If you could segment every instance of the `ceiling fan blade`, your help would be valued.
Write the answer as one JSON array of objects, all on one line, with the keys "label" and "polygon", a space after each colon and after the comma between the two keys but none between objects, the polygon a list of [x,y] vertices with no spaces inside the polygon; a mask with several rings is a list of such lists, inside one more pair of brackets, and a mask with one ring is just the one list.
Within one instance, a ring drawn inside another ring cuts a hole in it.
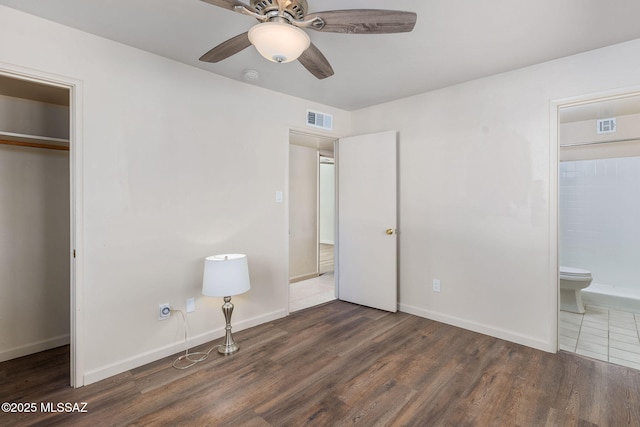
[{"label": "ceiling fan blade", "polygon": [[249,10],[255,12],[254,8],[240,1],[234,0],[201,0],[207,3],[230,10],[234,11],[234,6],[240,6],[244,7]]},{"label": "ceiling fan blade", "polygon": [[312,42],[309,47],[302,53],[298,60],[307,70],[317,78],[322,79],[332,76],[334,72],[328,61],[325,57],[315,45]]},{"label": "ceiling fan blade", "polygon": [[215,63],[225,59],[243,50],[251,45],[248,36],[248,32],[245,32],[222,43],[212,49],[199,58],[200,61]]},{"label": "ceiling fan blade", "polygon": [[388,10],[360,9],[355,9],[351,10],[341,10],[312,13],[308,14],[305,19],[312,19],[317,16],[324,21],[325,25],[319,28],[313,26],[309,27],[324,32],[346,33],[353,34],[378,34],[408,32],[412,31],[415,25],[417,18],[416,13],[411,12]]}]

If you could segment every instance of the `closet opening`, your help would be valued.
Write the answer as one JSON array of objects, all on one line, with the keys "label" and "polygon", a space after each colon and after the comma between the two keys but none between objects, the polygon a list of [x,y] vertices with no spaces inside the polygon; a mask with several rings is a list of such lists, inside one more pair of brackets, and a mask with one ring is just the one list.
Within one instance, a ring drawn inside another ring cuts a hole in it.
[{"label": "closet opening", "polygon": [[[72,238],[71,213],[72,209],[70,147],[71,112],[70,108],[71,90],[67,87],[46,84],[38,81],[0,73],[0,362],[60,347],[69,354],[71,340]],[[74,385],[71,377],[69,385]]]}]

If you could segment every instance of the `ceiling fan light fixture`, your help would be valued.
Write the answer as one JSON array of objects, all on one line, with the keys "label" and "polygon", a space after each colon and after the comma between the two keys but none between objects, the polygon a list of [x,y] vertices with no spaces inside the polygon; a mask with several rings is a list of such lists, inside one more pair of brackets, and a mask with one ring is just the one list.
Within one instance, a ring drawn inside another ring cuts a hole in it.
[{"label": "ceiling fan light fixture", "polygon": [[306,32],[290,24],[279,22],[266,22],[255,25],[251,28],[248,33],[249,40],[263,57],[273,62],[280,63],[287,63],[295,60],[310,46],[310,39]]}]

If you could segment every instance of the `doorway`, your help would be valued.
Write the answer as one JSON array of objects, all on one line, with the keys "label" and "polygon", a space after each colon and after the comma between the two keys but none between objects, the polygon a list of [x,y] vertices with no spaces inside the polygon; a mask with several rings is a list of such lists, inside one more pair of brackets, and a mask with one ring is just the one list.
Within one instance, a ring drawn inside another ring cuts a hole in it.
[{"label": "doorway", "polygon": [[[77,170],[81,170],[81,150],[76,135],[80,135],[82,90],[81,82],[7,64],[0,63],[0,95],[2,99],[0,134],[2,154],[5,164],[18,155],[26,169],[2,168],[4,189],[2,196],[20,201],[10,208],[4,204],[3,227],[16,225],[19,230],[23,225],[30,235],[29,242],[22,241],[18,244],[9,236],[17,234],[15,229],[3,234],[8,237],[0,243],[4,248],[0,262],[8,263],[10,272],[14,276],[11,281],[0,280],[0,287],[19,282],[31,289],[9,289],[16,316],[10,315],[10,310],[3,310],[3,316],[8,316],[6,324],[13,325],[13,336],[3,336],[2,358],[6,360],[61,346],[68,346],[70,365],[69,385],[76,388],[83,385],[78,328],[81,311],[81,289],[78,285],[82,271],[78,267],[76,252],[82,249],[79,245],[82,213],[81,208],[81,184]],[[39,212],[18,213],[20,208],[29,209],[30,204],[40,209],[39,218],[31,218]],[[30,317],[25,323],[19,319],[20,312]],[[23,335],[22,341],[17,343],[15,331]],[[28,269],[18,269],[26,261]],[[28,337],[23,333],[28,329],[32,332]]]},{"label": "doorway", "polygon": [[557,105],[558,141],[558,243],[559,287],[568,285],[563,272],[569,266],[589,273],[592,281],[578,292],[585,309],[573,309],[561,298],[559,317],[559,349],[640,370],[640,284],[635,257],[640,249],[640,230],[636,225],[640,209],[640,202],[636,204],[637,181],[640,177],[640,92],[630,92],[571,102]]},{"label": "doorway", "polygon": [[336,208],[334,148],[336,140],[333,138],[291,131],[289,149],[289,309],[290,313],[336,299],[334,268],[335,238],[335,222]]}]

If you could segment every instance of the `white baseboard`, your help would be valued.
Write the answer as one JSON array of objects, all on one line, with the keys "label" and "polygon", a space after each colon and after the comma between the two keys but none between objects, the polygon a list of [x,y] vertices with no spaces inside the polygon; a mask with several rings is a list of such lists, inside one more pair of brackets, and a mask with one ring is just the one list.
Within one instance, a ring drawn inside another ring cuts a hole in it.
[{"label": "white baseboard", "polygon": [[27,344],[4,351],[0,351],[0,362],[1,362],[28,355],[47,350],[69,344],[70,342],[70,335],[67,334]]},{"label": "white baseboard", "polygon": [[608,285],[593,283],[588,287],[582,290],[581,295],[584,305],[591,305],[611,309],[632,312],[640,314],[640,292],[634,289],[618,288]]},{"label": "white baseboard", "polygon": [[307,274],[293,277],[289,279],[289,284],[295,283],[301,281],[312,279],[317,277],[320,275],[319,272],[314,272],[316,273]]},{"label": "white baseboard", "polygon": [[[187,342],[183,341],[173,343],[114,363],[100,368],[89,371],[84,374],[84,386],[138,367],[191,348],[217,339],[223,337],[225,333],[225,327],[220,327],[206,333],[189,338]],[[286,310],[279,310],[277,311],[253,318],[233,323],[233,331],[237,332],[287,316]]]},{"label": "white baseboard", "polygon": [[557,353],[557,344],[538,339],[530,336],[519,334],[514,332],[477,323],[425,309],[405,304],[398,304],[399,311],[436,321],[458,327],[468,330],[530,347],[550,353]]}]

